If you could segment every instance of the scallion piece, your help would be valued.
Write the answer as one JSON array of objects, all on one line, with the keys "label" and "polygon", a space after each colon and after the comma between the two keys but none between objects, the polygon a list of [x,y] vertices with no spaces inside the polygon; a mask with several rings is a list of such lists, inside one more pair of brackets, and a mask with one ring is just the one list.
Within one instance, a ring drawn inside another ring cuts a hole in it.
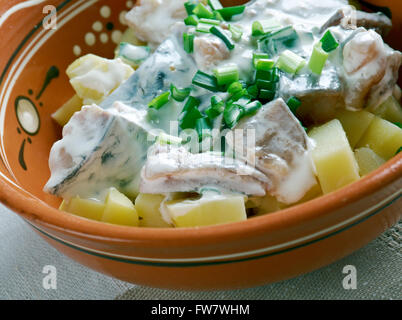
[{"label": "scallion piece", "polygon": [[255,115],[262,106],[261,102],[257,101],[254,101],[249,103],[244,106],[244,110],[243,115],[246,116],[250,116]]},{"label": "scallion piece", "polygon": [[231,129],[235,127],[240,119],[242,118],[244,110],[239,106],[235,104],[228,104],[230,105],[226,105],[224,112],[224,121],[227,126]]},{"label": "scallion piece", "polygon": [[251,85],[251,86],[247,88],[248,94],[254,99],[258,98],[259,93],[259,89],[258,89],[257,85]]},{"label": "scallion piece", "polygon": [[201,141],[206,137],[212,136],[211,135],[211,127],[207,118],[204,117],[196,119],[195,128],[198,134],[199,138],[200,142]]},{"label": "scallion piece", "polygon": [[202,18],[198,21],[201,23],[213,25],[219,26],[221,23],[221,21],[214,19],[208,19]]},{"label": "scallion piece", "polygon": [[272,101],[274,98],[276,93],[274,91],[263,89],[261,89],[259,93],[259,98],[263,100]]},{"label": "scallion piece", "polygon": [[200,3],[198,3],[198,5],[193,9],[193,13],[199,17],[200,18],[212,19],[213,18],[213,14],[204,4]]},{"label": "scallion piece", "polygon": [[198,109],[198,107],[200,103],[199,99],[190,96],[187,101],[179,118],[179,125],[181,129],[194,129],[196,124],[196,120],[203,117],[201,113]]},{"label": "scallion piece", "polygon": [[183,142],[182,138],[166,134],[166,133],[163,132],[157,137],[157,141],[161,144],[168,145],[179,145]]},{"label": "scallion piece", "polygon": [[184,50],[188,53],[192,53],[194,49],[194,34],[190,33],[183,33],[183,44]]},{"label": "scallion piece", "polygon": [[214,10],[218,10],[223,8],[223,7],[219,0],[208,0],[208,3],[210,7]]},{"label": "scallion piece", "polygon": [[165,92],[153,99],[148,105],[149,108],[152,108],[158,110],[163,107],[163,106],[169,102],[170,95],[170,91],[166,91],[168,92]]},{"label": "scallion piece", "polygon": [[275,63],[274,60],[270,59],[256,59],[255,63],[255,67],[257,70],[261,70],[268,71],[273,68]]},{"label": "scallion piece", "polygon": [[183,113],[193,108],[198,108],[200,104],[200,100],[199,99],[192,96],[189,96],[182,110]]},{"label": "scallion piece", "polygon": [[219,27],[217,26],[213,26],[209,31],[213,34],[221,39],[225,44],[229,50],[233,50],[235,46],[235,45],[231,38],[227,36],[223,30]]},{"label": "scallion piece", "polygon": [[332,51],[336,49],[339,45],[338,41],[330,30],[328,30],[324,35],[320,41],[321,41],[322,45],[322,49],[327,53]]},{"label": "scallion piece", "polygon": [[213,19],[221,21],[221,22],[225,20],[223,18],[222,16],[219,12],[215,10],[214,12],[213,10]]},{"label": "scallion piece", "polygon": [[207,110],[206,108],[205,112],[210,119],[214,119],[224,112],[225,106],[225,102],[220,98],[216,96],[213,96],[211,99],[211,105]]},{"label": "scallion piece", "polygon": [[177,101],[179,102],[183,102],[190,94],[191,90],[191,88],[189,88],[179,89],[172,84],[171,83],[170,89],[172,98]]},{"label": "scallion piece", "polygon": [[193,84],[200,87],[211,91],[216,92],[220,91],[216,77],[212,75],[210,75],[199,70],[195,75],[192,80]]},{"label": "scallion piece", "polygon": [[395,155],[395,156],[402,152],[402,145],[397,151]]},{"label": "scallion piece", "polygon": [[192,14],[194,9],[196,6],[197,5],[195,1],[188,1],[184,3],[184,6],[188,15],[191,15]]},{"label": "scallion piece", "polygon": [[277,87],[277,84],[274,82],[269,81],[260,79],[259,78],[256,82],[258,89],[263,89],[267,90],[276,91]]},{"label": "scallion piece", "polygon": [[217,80],[218,85],[228,85],[239,80],[239,71],[237,65],[232,64],[220,67],[214,69],[214,74]]},{"label": "scallion piece", "polygon": [[268,19],[270,20],[255,21],[253,22],[252,27],[252,36],[259,36],[264,35],[268,33],[281,27],[281,26],[277,20],[273,19]]},{"label": "scallion piece", "polygon": [[277,62],[277,67],[281,70],[290,74],[294,74],[296,73],[305,66],[306,62],[303,58],[293,52],[289,50],[285,50],[280,56]]},{"label": "scallion piece", "polygon": [[237,93],[238,92],[243,90],[243,87],[241,83],[237,81],[238,82],[233,82],[228,88],[228,93],[232,95]]},{"label": "scallion piece", "polygon": [[395,125],[402,129],[402,123],[400,122],[394,122]]},{"label": "scallion piece", "polygon": [[197,16],[195,15],[189,15],[188,17],[184,19],[184,21],[186,25],[190,25],[197,26],[199,22],[199,20]]},{"label": "scallion piece", "polygon": [[256,63],[258,59],[268,59],[270,58],[268,54],[267,53],[259,52],[254,52],[253,55],[253,63],[254,67],[256,67]]},{"label": "scallion piece", "polygon": [[293,96],[294,97],[289,98],[289,101],[288,99],[287,104],[289,108],[292,112],[292,113],[296,114],[296,113],[298,109],[301,105],[302,103],[298,98]]},{"label": "scallion piece", "polygon": [[233,16],[243,13],[245,9],[245,5],[240,5],[238,6],[227,7],[217,10],[220,14],[221,14],[225,21],[230,21]]},{"label": "scallion piece", "polygon": [[233,25],[229,24],[229,31],[230,31],[232,35],[232,39],[235,41],[239,41],[242,37],[243,33],[243,31],[240,27]]},{"label": "scallion piece", "polygon": [[198,23],[197,28],[196,26],[196,31],[199,32],[206,33],[210,33],[210,30],[212,26],[211,24],[202,23]]},{"label": "scallion piece", "polygon": [[319,75],[321,74],[329,55],[326,51],[323,50],[321,41],[319,42],[314,46],[313,51],[308,65],[311,71],[316,74]]}]

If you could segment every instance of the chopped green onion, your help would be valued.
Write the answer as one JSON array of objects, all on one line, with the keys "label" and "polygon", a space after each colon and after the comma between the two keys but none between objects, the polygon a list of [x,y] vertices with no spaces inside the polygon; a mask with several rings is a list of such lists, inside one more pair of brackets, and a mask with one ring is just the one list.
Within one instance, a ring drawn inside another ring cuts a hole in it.
[{"label": "chopped green onion", "polygon": [[280,78],[280,72],[278,68],[276,67],[275,67],[269,71],[270,73],[270,81],[275,82],[279,82]]},{"label": "chopped green onion", "polygon": [[233,94],[230,99],[234,102],[235,102],[246,96],[248,97],[249,95],[248,96],[248,91],[245,89],[243,89]]},{"label": "chopped green onion", "polygon": [[237,93],[238,92],[243,90],[243,86],[238,80],[237,82],[233,82],[228,88],[228,90],[227,90],[229,94],[233,94],[232,95]]},{"label": "chopped green onion", "polygon": [[271,81],[272,73],[270,71],[260,70],[256,70],[255,77],[256,82],[259,79],[270,81]]},{"label": "chopped green onion", "polygon": [[260,102],[256,100],[256,101],[251,102],[245,105],[244,108],[244,113],[243,111],[244,116],[248,116],[255,115],[262,106],[261,102]]},{"label": "chopped green onion", "polygon": [[231,129],[235,127],[240,119],[242,118],[243,114],[243,110],[242,108],[235,104],[228,104],[230,105],[226,105],[224,112],[224,121],[227,126]]},{"label": "chopped green onion", "polygon": [[200,104],[200,100],[199,99],[192,96],[189,96],[189,97],[186,102],[182,110],[182,112],[185,112],[193,108],[198,108]]},{"label": "chopped green onion", "polygon": [[245,9],[245,5],[241,5],[237,6],[227,7],[217,10],[222,16],[224,20],[229,21],[230,21],[233,16],[243,13]]},{"label": "chopped green onion", "polygon": [[402,129],[402,123],[400,122],[394,122],[395,125]]},{"label": "chopped green onion", "polygon": [[214,69],[214,74],[217,79],[218,85],[228,85],[239,80],[239,71],[237,65],[232,64],[224,66]]},{"label": "chopped green onion", "polygon": [[296,73],[305,66],[306,62],[303,58],[289,50],[285,50],[280,56],[277,62],[277,65],[279,69],[290,74],[294,74]]},{"label": "chopped green onion", "polygon": [[276,91],[277,87],[277,84],[274,82],[269,81],[260,79],[257,79],[256,84],[258,89],[264,89],[272,91]]},{"label": "chopped green onion", "polygon": [[157,138],[157,140],[160,144],[169,145],[178,145],[182,143],[182,138],[166,134],[167,133],[161,132]]},{"label": "chopped green onion", "polygon": [[289,107],[292,112],[292,113],[296,114],[296,112],[301,105],[302,103],[298,98],[293,96],[294,97],[289,98],[289,100],[287,102],[288,107]]},{"label": "chopped green onion", "polygon": [[166,91],[168,92],[165,92],[153,99],[148,105],[149,108],[152,108],[158,110],[168,103],[170,96],[170,91]]},{"label": "chopped green onion", "polygon": [[210,75],[199,70],[195,75],[192,81],[193,84],[202,88],[215,92],[220,91],[216,77],[212,75]]},{"label": "chopped green onion", "polygon": [[220,111],[218,112],[222,113],[224,109],[225,103],[223,99],[217,96],[212,96],[211,99],[211,105],[214,109]]},{"label": "chopped green onion", "polygon": [[199,118],[197,119],[195,124],[195,128],[198,134],[200,142],[204,138],[210,136],[211,136],[211,127],[208,121],[208,119],[203,117],[204,118]]},{"label": "chopped green onion", "polygon": [[221,23],[221,21],[214,19],[208,19],[202,18],[198,21],[201,23],[213,25],[219,26]]},{"label": "chopped green onion", "polygon": [[218,10],[223,8],[223,7],[219,0],[208,0],[208,3],[210,7],[214,10]]},{"label": "chopped green onion", "polygon": [[192,53],[194,49],[194,34],[190,33],[183,33],[183,42],[184,50],[188,53]]},{"label": "chopped green onion", "polygon": [[263,89],[261,89],[259,93],[259,98],[263,100],[265,100],[272,101],[274,98],[276,93],[274,91]]},{"label": "chopped green onion", "polygon": [[200,3],[198,3],[198,5],[193,9],[193,13],[199,17],[200,18],[205,18],[209,19],[213,18],[213,14],[204,4]]},{"label": "chopped green onion", "polygon": [[253,63],[254,67],[256,67],[256,63],[258,59],[268,59],[270,58],[268,54],[267,53],[259,52],[254,52],[253,55]]},{"label": "chopped green onion", "polygon": [[220,27],[214,26],[208,30],[213,34],[221,39],[225,44],[229,50],[233,50],[235,46],[232,40],[232,39],[229,38]]},{"label": "chopped green onion", "polygon": [[259,90],[257,86],[258,85],[253,85],[247,88],[248,93],[251,97],[255,99],[257,98],[259,94]]},{"label": "chopped green onion", "polygon": [[186,25],[190,25],[197,26],[199,22],[199,20],[197,16],[195,15],[189,15],[188,17],[184,19],[184,21]]},{"label": "chopped green onion", "polygon": [[272,31],[281,27],[280,23],[274,19],[268,19],[270,20],[255,21],[253,22],[252,27],[252,36],[259,36],[267,34],[268,32],[272,32]]},{"label": "chopped green onion", "polygon": [[171,83],[170,89],[172,98],[177,101],[179,102],[183,102],[190,94],[191,90],[191,88],[189,88],[179,89],[172,84]]},{"label": "chopped green onion", "polygon": [[239,41],[242,37],[243,33],[243,31],[240,27],[233,25],[229,24],[228,28],[232,35],[232,39],[235,41]]},{"label": "chopped green onion", "polygon": [[185,105],[181,114],[179,118],[179,125],[181,129],[191,129],[195,128],[196,122],[197,119],[202,118],[202,114],[201,113],[198,109],[198,107],[200,103],[199,99],[190,96]]},{"label": "chopped green onion", "polygon": [[319,42],[314,46],[312,54],[310,58],[309,65],[308,65],[311,71],[316,74],[319,75],[321,74],[329,55],[326,51],[323,50],[321,41]]},{"label": "chopped green onion", "polygon": [[224,20],[221,14],[217,11],[213,11],[213,19],[221,21],[221,22],[224,21]]},{"label": "chopped green onion", "polygon": [[323,36],[321,40],[320,40],[322,44],[322,49],[327,53],[332,51],[336,49],[339,45],[338,41],[330,30],[328,30]]},{"label": "chopped green onion", "polygon": [[402,145],[397,151],[395,155],[397,155],[402,152]]},{"label": "chopped green onion", "polygon": [[206,33],[210,33],[210,30],[212,26],[211,24],[202,23],[198,23],[197,28],[196,26],[196,31],[199,32]]},{"label": "chopped green onion", "polygon": [[270,59],[256,59],[255,62],[255,66],[257,70],[261,70],[268,71],[273,68],[275,63],[274,60]]},{"label": "chopped green onion", "polygon": [[295,48],[299,47],[301,41],[299,36],[295,29],[291,26],[287,26],[273,31],[266,35],[258,41],[258,47],[260,51],[265,52],[273,56],[275,56],[286,50]]},{"label": "chopped green onion", "polygon": [[188,15],[191,15],[196,6],[196,2],[194,1],[188,1],[184,3],[184,6]]},{"label": "chopped green onion", "polygon": [[213,96],[211,99],[211,105],[205,112],[210,119],[214,119],[224,112],[225,106],[225,102],[220,98],[216,96]]}]

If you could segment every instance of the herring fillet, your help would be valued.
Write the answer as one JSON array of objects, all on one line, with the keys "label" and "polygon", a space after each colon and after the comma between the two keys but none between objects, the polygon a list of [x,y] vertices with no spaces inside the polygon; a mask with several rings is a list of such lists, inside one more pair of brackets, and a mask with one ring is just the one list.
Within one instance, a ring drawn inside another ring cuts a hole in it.
[{"label": "herring fillet", "polygon": [[177,34],[165,40],[151,56],[145,61],[141,65],[134,74],[101,103],[100,107],[106,109],[111,107],[115,101],[120,101],[129,106],[140,109],[146,109],[149,102],[157,96],[170,88],[170,84],[173,83],[178,87],[184,88],[188,86],[197,70],[194,62],[190,56],[182,49],[183,46],[178,39],[179,35]]},{"label": "herring fillet", "polygon": [[111,110],[104,110],[95,105],[84,107],[82,111],[74,115],[63,131],[63,139],[56,143],[53,147],[50,154],[49,163],[52,175],[45,187],[45,191],[68,199],[77,195],[84,198],[102,197],[105,190],[111,187],[115,187],[126,194],[135,196],[138,192],[138,179],[139,173],[146,159],[147,150],[150,145],[148,128],[142,125],[141,120],[145,116],[144,112],[129,108],[117,103]]}]

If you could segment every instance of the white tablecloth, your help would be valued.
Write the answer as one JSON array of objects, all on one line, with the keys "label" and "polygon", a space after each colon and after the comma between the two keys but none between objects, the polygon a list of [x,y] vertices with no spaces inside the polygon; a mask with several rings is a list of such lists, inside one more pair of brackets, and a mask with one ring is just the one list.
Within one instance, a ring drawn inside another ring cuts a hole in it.
[{"label": "white tablecloth", "polygon": [[[320,270],[283,282],[256,288],[232,291],[204,292],[189,292],[162,290],[148,288],[125,283],[102,275],[78,264],[61,254],[50,246],[35,233],[30,228],[25,222],[0,204],[0,299],[402,299],[402,223],[391,229],[370,244],[346,258]],[[345,290],[342,285],[342,281],[345,276],[342,272],[345,265],[354,265],[357,270],[357,290]],[[43,279],[46,275],[41,272],[46,265],[55,266],[57,271],[57,289],[46,290],[43,286]]]}]

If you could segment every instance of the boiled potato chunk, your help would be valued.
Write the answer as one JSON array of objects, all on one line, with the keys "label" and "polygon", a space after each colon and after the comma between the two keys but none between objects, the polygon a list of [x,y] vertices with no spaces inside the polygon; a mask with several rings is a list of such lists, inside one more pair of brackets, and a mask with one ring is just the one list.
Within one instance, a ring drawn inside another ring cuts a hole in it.
[{"label": "boiled potato chunk", "polygon": [[105,209],[105,204],[99,201],[87,199],[83,199],[76,197],[69,201],[67,211],[73,214],[89,219],[99,221],[101,220]]},{"label": "boiled potato chunk", "polygon": [[355,111],[341,110],[336,113],[336,118],[340,121],[347,136],[351,147],[354,148],[365,132],[373,120],[374,119],[374,115],[366,111]]},{"label": "boiled potato chunk", "polygon": [[369,148],[361,148],[355,150],[355,157],[357,161],[358,162],[360,175],[362,176],[366,175],[375,170],[385,163],[386,161],[377,155],[374,151]]},{"label": "boiled potato chunk", "polygon": [[402,123],[402,108],[399,102],[398,102],[394,96],[390,96],[386,101],[373,111],[374,114],[384,119],[393,123],[397,122]]},{"label": "boiled potato chunk", "polygon": [[246,220],[247,218],[245,206],[245,200],[243,196],[227,195],[216,195],[208,195],[204,196],[200,199],[194,200],[175,200],[166,203],[166,208],[170,215],[176,227],[197,227],[215,225]]},{"label": "boiled potato chunk", "polygon": [[319,127],[312,129],[309,135],[315,142],[316,146],[312,153],[312,157],[316,168],[318,178],[324,194],[329,193],[360,179],[357,163],[345,133],[339,120],[335,119]]},{"label": "boiled potato chunk", "polygon": [[136,199],[135,204],[136,209],[140,219],[139,223],[141,227],[147,227],[158,228],[171,227],[163,218],[161,214],[160,209],[161,204],[166,197],[162,195],[144,194],[140,194]]},{"label": "boiled potato chunk", "polygon": [[131,200],[115,188],[111,188],[107,196],[106,200],[105,209],[102,217],[102,221],[113,224],[129,226],[139,226],[139,220],[137,212]]},{"label": "boiled potato chunk", "polygon": [[71,83],[77,94],[83,101],[85,105],[94,103],[99,104],[117,88],[133,74],[134,70],[120,59],[107,59],[92,54],[88,54],[78,59],[71,64],[66,71]]},{"label": "boiled potato chunk", "polygon": [[73,115],[75,114],[73,113],[80,111],[83,105],[83,102],[81,98],[76,95],[75,95],[69,100],[61,107],[54,113],[52,114],[52,118],[61,126],[65,126]]},{"label": "boiled potato chunk", "polygon": [[375,117],[375,118],[362,138],[357,145],[358,148],[367,147],[373,150],[377,155],[386,160],[388,160],[394,156],[402,145],[402,129],[396,125],[379,117]]}]

